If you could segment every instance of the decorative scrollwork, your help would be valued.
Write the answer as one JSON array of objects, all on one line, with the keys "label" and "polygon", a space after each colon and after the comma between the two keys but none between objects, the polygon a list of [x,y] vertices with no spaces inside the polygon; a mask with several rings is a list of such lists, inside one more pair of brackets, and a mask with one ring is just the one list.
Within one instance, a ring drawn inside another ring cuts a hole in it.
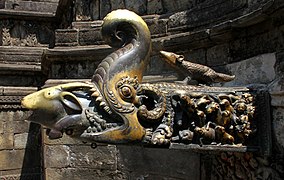
[{"label": "decorative scrollwork", "polygon": [[[61,85],[45,89],[25,97],[22,102],[25,107],[34,110],[38,121],[42,124],[54,129],[54,134],[58,137],[64,132],[71,134],[70,128],[76,133],[76,128],[83,132],[79,137],[88,141],[108,143],[125,143],[142,142],[148,145],[170,146],[174,144],[192,145],[200,147],[209,146],[218,146],[228,145],[232,147],[242,147],[256,144],[251,139],[256,135],[257,119],[260,115],[259,108],[266,102],[258,102],[268,100],[259,96],[259,91],[249,89],[245,87],[213,87],[205,85],[188,85],[177,83],[168,83],[164,82],[151,84],[147,83],[141,83],[143,72],[148,64],[151,51],[151,38],[149,30],[143,19],[134,13],[126,10],[117,10],[107,15],[102,26],[102,34],[106,42],[119,49],[109,55],[98,65],[91,82],[85,83],[77,83]],[[167,59],[175,63],[181,63],[181,70],[188,70],[187,74],[200,81],[205,81],[205,83],[231,81],[235,76],[219,73],[208,67],[183,61],[183,56],[172,53],[168,53],[173,56],[166,56]],[[55,96],[50,97],[44,96],[44,93],[55,92]],[[44,119],[39,118],[37,113],[44,113]]]}]

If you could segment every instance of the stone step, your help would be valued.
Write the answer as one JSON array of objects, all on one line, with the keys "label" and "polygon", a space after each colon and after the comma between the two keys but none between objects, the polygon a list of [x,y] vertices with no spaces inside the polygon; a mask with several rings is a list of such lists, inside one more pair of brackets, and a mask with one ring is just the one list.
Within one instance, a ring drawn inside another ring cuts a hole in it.
[{"label": "stone step", "polygon": [[40,86],[42,81],[44,77],[41,70],[41,60],[44,48],[19,47],[5,46],[0,46],[0,86]]},{"label": "stone step", "polygon": [[[193,46],[202,46],[210,41],[213,43],[223,42],[232,38],[231,33],[233,29],[244,28],[264,21],[270,17],[267,13],[270,6],[272,5],[269,3],[257,8],[253,12],[247,13],[241,16],[233,17],[228,16],[228,18],[223,20],[218,20],[212,25],[213,22],[208,23],[208,17],[201,22],[195,22],[195,19],[188,17],[191,11],[186,11],[175,13],[171,15],[152,15],[142,16],[149,28],[153,39],[161,39],[164,43],[170,42],[170,45],[164,45],[167,46],[183,46],[194,41]],[[55,34],[55,46],[76,46],[99,45],[104,43],[100,34],[100,28],[102,24],[101,19],[96,21],[81,21],[72,23],[72,29],[58,29]],[[283,11],[283,7],[278,9],[279,12]],[[195,11],[202,11],[198,7]],[[238,5],[242,7],[243,3]],[[271,16],[275,16],[272,12]],[[210,24],[210,28],[206,27]],[[210,5],[206,8],[212,7]],[[202,43],[204,39],[206,42]]]},{"label": "stone step", "polygon": [[40,65],[43,52],[46,48],[38,47],[23,47],[5,46],[0,46],[0,63],[11,64],[17,64],[36,65]]},{"label": "stone step", "polygon": [[[101,34],[100,29],[101,31],[101,26],[103,21],[99,20],[95,21],[79,22],[73,22],[72,25],[72,29],[57,29],[55,32],[55,46],[78,46],[95,45],[99,45],[104,44]],[[167,25],[167,20],[165,19],[158,19],[161,17],[157,15],[150,15],[148,16],[143,16],[143,18],[147,24],[152,35],[152,38],[165,36],[166,35]]]},{"label": "stone step", "polygon": [[102,38],[100,31],[100,28],[90,28],[88,29],[57,29],[55,32],[55,46],[78,46],[95,45],[99,45],[104,44]]}]

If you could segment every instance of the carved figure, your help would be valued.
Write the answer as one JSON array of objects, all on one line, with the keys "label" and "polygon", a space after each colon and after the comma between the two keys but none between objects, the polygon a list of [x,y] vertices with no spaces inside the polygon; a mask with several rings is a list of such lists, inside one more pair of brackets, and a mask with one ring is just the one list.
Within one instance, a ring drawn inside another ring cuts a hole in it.
[{"label": "carved figure", "polygon": [[161,51],[160,50],[161,55],[164,57],[163,59],[180,73],[184,75],[186,77],[185,82],[186,84],[193,80],[195,80],[199,83],[208,84],[216,82],[226,82],[231,81],[236,77],[225,74],[216,72],[212,69],[207,66],[206,66],[199,64],[190,62],[185,60],[183,55],[179,55],[171,52]]},{"label": "carved figure", "polygon": [[[22,105],[34,112],[30,120],[41,124],[52,130],[48,134],[50,138],[60,138],[63,133],[86,141],[117,144],[122,143],[142,143],[150,145],[156,145],[169,146],[172,142],[190,144],[226,144],[243,143],[248,136],[253,132],[252,126],[254,115],[254,94],[246,88],[229,88],[176,84],[178,83],[141,83],[143,72],[148,64],[151,51],[151,41],[149,29],[141,17],[128,10],[116,10],[107,15],[102,26],[102,34],[105,41],[118,49],[106,57],[98,66],[90,82],[72,83],[60,85],[40,90],[23,98]],[[184,57],[171,53],[162,52],[176,67],[184,69],[191,78],[207,82],[220,82],[231,80],[235,77],[217,73],[208,67],[183,61]],[[240,136],[244,139],[236,138],[233,136]],[[239,108],[242,106],[247,107],[246,109]]]}]

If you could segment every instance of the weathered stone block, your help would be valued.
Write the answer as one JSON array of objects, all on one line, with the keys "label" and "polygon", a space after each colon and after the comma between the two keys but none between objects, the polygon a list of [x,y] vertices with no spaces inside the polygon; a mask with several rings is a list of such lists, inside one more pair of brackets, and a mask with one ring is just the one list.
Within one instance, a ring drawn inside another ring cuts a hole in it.
[{"label": "weathered stone block", "polygon": [[51,146],[47,145],[45,147],[45,168],[65,168],[69,167],[78,168],[103,169],[111,170],[115,170],[117,166],[116,157],[116,150],[115,146],[99,146],[95,149],[93,149],[88,145],[83,146],[83,145],[79,146],[55,145]]},{"label": "weathered stone block", "polygon": [[79,32],[79,43],[81,46],[88,45],[102,44],[102,38],[100,30],[100,28],[97,28],[93,29],[81,29]]},{"label": "weathered stone block", "polygon": [[22,120],[24,121],[14,121],[13,123],[14,127],[13,130],[14,128],[14,133],[17,134],[28,132],[30,127],[30,122],[26,121]]},{"label": "weathered stone block", "polygon": [[[2,70],[6,73],[3,75],[4,74],[0,74],[0,85],[9,86],[40,86],[40,85],[43,81],[43,75],[39,72],[32,72],[35,71],[40,71],[40,66],[33,66],[25,65],[27,66],[20,65],[16,64],[18,65],[10,66],[11,65],[5,66],[8,68],[4,70]],[[4,64],[0,64],[0,68],[4,67],[2,65]]]},{"label": "weathered stone block", "polygon": [[19,47],[15,48],[11,47],[6,47],[2,46],[1,48],[0,46],[0,61],[3,61],[7,63],[8,61],[11,62],[18,63],[20,62],[24,64],[36,64],[40,63],[41,59],[42,51],[43,53],[43,48],[39,48],[23,47]]},{"label": "weathered stone block", "polygon": [[27,144],[28,136],[30,134],[26,133],[21,133],[23,134],[15,134],[14,137],[14,148],[17,149],[22,149],[26,148]]},{"label": "weathered stone block", "polygon": [[92,20],[96,20],[100,18],[100,12],[99,10],[100,6],[99,4],[100,0],[91,0],[90,3],[90,15],[92,19]]},{"label": "weathered stone block", "polygon": [[[218,2],[210,0],[208,1],[184,1],[183,0],[175,1],[168,0],[163,2],[165,12],[177,12],[170,17],[169,24],[169,28],[174,28],[180,26],[187,26],[187,28],[196,29],[202,29],[213,26],[217,24],[222,20],[224,22],[228,20],[231,20],[240,16],[239,14],[243,9],[248,2],[245,0],[238,0],[240,1],[230,0],[225,1],[221,0],[218,0]],[[193,5],[197,3],[199,5]],[[230,12],[230,16],[228,15]]]},{"label": "weathered stone block", "polygon": [[110,0],[100,0],[100,19],[103,19],[111,10],[111,4]]},{"label": "weathered stone block", "polygon": [[58,5],[58,1],[56,2],[43,2],[29,1],[21,0],[23,1],[6,0],[5,3],[5,9],[11,9],[27,11],[44,12],[50,12],[55,13]]},{"label": "weathered stone block", "polygon": [[102,170],[86,168],[46,168],[45,171],[45,179],[48,180],[58,180],[62,179],[83,180],[83,179],[90,180],[88,179],[97,180],[114,180],[129,179],[122,172],[118,171]]},{"label": "weathered stone block", "polygon": [[48,136],[46,134],[46,130],[45,128],[42,132],[43,136],[43,141],[45,145],[84,145],[84,144],[81,140],[73,138],[65,134],[64,134],[62,138],[56,139],[52,139],[52,140],[48,138]]},{"label": "weathered stone block", "polygon": [[[99,56],[97,53],[98,56],[96,57],[91,57],[94,59],[91,61],[79,61],[81,62],[76,61],[62,62],[53,63],[51,69],[52,67],[51,76],[52,74],[52,78],[68,78],[72,79],[73,78],[90,79],[92,76],[96,68],[99,63],[103,58],[100,59],[100,61],[97,61],[93,58],[99,58]],[[84,56],[84,58],[89,58],[85,56]],[[78,57],[79,60],[82,57]]]},{"label": "weathered stone block", "polygon": [[3,175],[0,176],[1,180],[4,179],[2,180],[10,179],[8,180],[12,179],[10,180],[26,179],[33,179],[37,180],[42,179],[42,175],[39,173],[21,173],[17,174]]},{"label": "weathered stone block", "polygon": [[0,179],[3,180],[16,180],[23,179],[34,180],[38,180],[42,179],[42,175],[41,172],[42,172],[41,168],[36,168],[31,167],[31,168],[23,170],[21,169],[17,169],[1,171],[0,169]]},{"label": "weathered stone block", "polygon": [[270,53],[283,49],[284,39],[284,37],[281,32],[276,29],[275,29],[268,32],[260,34],[255,34],[252,36],[248,36],[245,38],[241,38],[234,41],[230,43],[230,53],[233,61],[238,61],[246,58],[255,56],[261,54]]},{"label": "weathered stone block", "polygon": [[147,14],[160,14],[164,11],[163,10],[162,0],[147,0]]},{"label": "weathered stone block", "polygon": [[0,120],[0,134],[3,134],[4,132],[4,122],[1,122]]},{"label": "weathered stone block", "polygon": [[171,12],[176,12],[190,9],[193,5],[193,0],[174,0],[176,1],[170,0],[163,0],[164,12],[168,13]]},{"label": "weathered stone block", "polygon": [[197,49],[193,50],[189,50],[178,52],[176,53],[184,55],[185,59],[185,60],[195,63],[197,63],[205,65],[206,64],[206,60],[207,56],[206,58],[207,51],[204,49]]},{"label": "weathered stone block", "polygon": [[276,137],[276,142],[284,148],[284,135],[283,131],[284,127],[284,108],[282,107],[276,107],[274,108],[273,109],[273,119],[274,119],[272,124],[274,135],[275,139]]},{"label": "weathered stone block", "polygon": [[120,9],[124,9],[125,7],[124,0],[112,0],[110,1],[111,5],[111,9],[113,10]]},{"label": "weathered stone block", "polygon": [[151,33],[151,35],[165,35],[167,30],[167,20],[165,19],[158,19],[155,17],[154,17],[150,19],[145,19],[145,23],[146,22]]},{"label": "weathered stone block", "polygon": [[14,133],[14,126],[15,126],[13,121],[6,121],[4,125],[4,133]]},{"label": "weathered stone block", "polygon": [[187,18],[187,12],[183,11],[181,12],[179,12],[174,14],[169,17],[169,21],[168,26],[170,28],[175,28],[181,26],[183,26],[187,24],[189,20],[189,18]]},{"label": "weathered stone block", "polygon": [[0,9],[6,8],[5,7],[5,1],[0,1]]},{"label": "weathered stone block", "polygon": [[13,142],[14,138],[12,133],[2,133],[4,134],[0,134],[0,150],[7,149],[13,149]]},{"label": "weathered stone block", "polygon": [[146,13],[147,9],[147,0],[138,0],[134,1],[125,1],[125,5],[126,9],[136,12],[139,15],[144,15]]},{"label": "weathered stone block", "polygon": [[21,133],[28,132],[30,122],[24,121],[28,116],[31,113],[26,113],[23,111],[3,111],[1,112],[0,113],[0,122],[1,120],[4,124],[4,128],[3,130],[4,132],[13,133]]},{"label": "weathered stone block", "polygon": [[13,121],[13,117],[14,113],[15,112],[11,111],[7,110],[9,111],[0,111],[0,121]]},{"label": "weathered stone block", "polygon": [[284,79],[282,78],[276,78],[275,80],[268,85],[271,98],[271,105],[277,107],[284,107]]},{"label": "weathered stone block", "polygon": [[118,146],[117,148],[119,153],[118,156],[118,170],[132,172],[136,179],[144,175],[144,179],[148,173],[151,177],[172,178],[188,179],[190,176],[190,179],[199,179],[200,175],[200,159],[199,154],[195,153],[190,153],[187,151],[183,151],[164,149],[145,148],[141,147],[131,146]]},{"label": "weathered stone block", "polygon": [[76,21],[84,21],[91,20],[90,11],[90,7],[89,9],[90,4],[90,0],[76,0],[75,5],[75,11]]},{"label": "weathered stone block", "polygon": [[24,167],[26,168],[25,170],[26,172],[30,171],[27,169],[39,169],[37,168],[41,167],[41,158],[39,149],[35,150],[6,150],[0,151],[0,157],[1,161],[0,166],[0,170],[11,170],[20,169]]},{"label": "weathered stone block", "polygon": [[78,45],[78,31],[74,29],[57,29],[55,32],[55,46],[73,46]]},{"label": "weathered stone block", "polygon": [[[28,116],[28,112],[26,115],[24,112],[25,111],[18,110],[16,111],[11,111],[12,118],[11,116],[12,119],[10,120],[17,121],[21,121],[25,120]],[[19,90],[21,90],[20,87]],[[5,94],[5,91],[4,92]]]},{"label": "weathered stone block", "polygon": [[21,168],[22,168],[24,156],[25,155],[25,151],[23,150],[2,150],[4,151],[0,151],[0,157],[1,161],[0,166],[0,170],[20,169]]},{"label": "weathered stone block", "polygon": [[276,75],[274,67],[276,60],[274,52],[269,54],[265,54],[253,57],[237,63],[233,63],[226,66],[231,75],[232,74],[236,75],[236,77],[233,81],[225,83],[225,86],[248,85],[246,84],[265,84],[269,83],[273,80],[275,79],[275,75]]},{"label": "weathered stone block", "polygon": [[66,145],[58,146],[46,146],[45,144],[44,149],[45,154],[44,161],[45,167],[54,167],[58,168],[67,167],[71,164],[70,160],[71,152],[70,147]]},{"label": "weathered stone block", "polygon": [[103,22],[102,20],[97,20],[93,21],[84,21],[76,22],[72,22],[72,28],[77,29],[90,29],[97,28],[101,28],[101,26]]},{"label": "weathered stone block", "polygon": [[229,61],[230,63],[229,45],[227,44],[221,44],[223,45],[218,45],[207,49],[207,65],[210,66],[218,66],[228,64]]}]

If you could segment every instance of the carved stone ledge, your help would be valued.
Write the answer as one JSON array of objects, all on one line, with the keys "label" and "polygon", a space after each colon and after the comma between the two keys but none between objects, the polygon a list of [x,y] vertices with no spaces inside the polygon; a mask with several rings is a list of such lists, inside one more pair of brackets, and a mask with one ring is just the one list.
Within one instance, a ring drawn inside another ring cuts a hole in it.
[{"label": "carved stone ledge", "polygon": [[24,109],[21,104],[21,99],[26,95],[34,92],[38,90],[37,89],[36,87],[8,87],[0,86],[0,109]]},{"label": "carved stone ledge", "polygon": [[17,47],[17,48],[10,46],[0,46],[0,85],[11,86],[40,86],[43,76],[41,69],[41,59],[42,53],[44,48],[28,47]]},{"label": "carved stone ledge", "polygon": [[53,21],[57,21],[59,17],[60,19],[67,6],[70,5],[70,1],[66,0],[61,0],[45,1],[30,1],[20,0],[16,1],[12,0],[4,0],[0,7],[0,19],[4,18],[5,19],[9,18],[13,19],[30,20],[35,20],[40,21],[38,20]]},{"label": "carved stone ledge", "polygon": [[201,146],[196,144],[191,144],[187,145],[178,143],[171,143],[170,147],[168,148],[173,149],[177,149],[193,151],[193,152],[206,153],[210,152],[211,153],[217,153],[225,151],[226,152],[256,152],[260,151],[260,148],[258,147],[253,147],[243,146],[239,147],[235,145],[219,145],[221,146],[215,145],[205,145]]},{"label": "carved stone ledge", "polygon": [[102,20],[96,20],[94,21],[84,21],[72,22],[72,28],[77,29],[83,29],[96,28],[101,27],[101,26],[103,22]]},{"label": "carved stone ledge", "polygon": [[69,83],[74,82],[86,82],[91,80],[89,79],[48,79],[45,83],[43,87],[41,88],[45,88],[55,86],[61,84]]},{"label": "carved stone ledge", "polygon": [[[0,63],[0,70],[3,71],[24,71],[39,72],[41,71],[41,66],[39,65],[29,65],[21,64],[23,65],[13,64],[6,64]],[[1,74],[4,72],[0,73]]]},{"label": "carved stone ledge", "polygon": [[0,46],[0,68],[1,72],[0,74],[3,74],[8,73],[8,74],[20,72],[40,72],[41,70],[41,58],[44,48],[40,47],[39,48],[33,47],[17,47],[17,48],[10,46]]},{"label": "carved stone ledge", "polygon": [[[50,61],[63,61],[67,60],[74,61],[79,61],[82,59],[89,60],[93,60],[97,59],[101,61],[101,58],[103,58],[109,53],[113,52],[114,49],[107,45],[103,45],[97,46],[93,45],[95,46],[91,46],[71,47],[59,47],[51,49],[47,49],[44,53],[43,55],[45,60]],[[84,56],[81,55],[84,54]]]},{"label": "carved stone ledge", "polygon": [[[51,72],[52,64],[61,64],[65,67],[64,63],[68,61],[68,64],[75,63],[75,65],[78,65],[80,61],[85,63],[89,63],[89,67],[88,71],[92,72],[93,73],[96,67],[101,60],[106,57],[107,54],[112,53],[114,49],[107,45],[102,45],[98,46],[92,46],[70,47],[60,47],[46,50],[43,55],[42,64],[43,71],[45,74],[49,74]],[[73,77],[76,78],[81,78],[79,77]],[[55,78],[53,77],[48,77],[51,78]],[[69,78],[71,77],[67,77],[65,78]],[[81,55],[84,54],[84,56]],[[56,77],[59,78],[61,77]]]},{"label": "carved stone ledge", "polygon": [[34,19],[41,20],[45,19],[46,21],[48,18],[49,22],[50,20],[54,21],[55,19],[55,13],[45,12],[36,12],[32,11],[14,10],[0,9],[0,19],[12,18],[13,19],[22,19],[29,20]]},{"label": "carved stone ledge", "polygon": [[24,96],[33,92],[37,91],[37,88],[35,87],[18,87],[0,86],[0,96]]}]

